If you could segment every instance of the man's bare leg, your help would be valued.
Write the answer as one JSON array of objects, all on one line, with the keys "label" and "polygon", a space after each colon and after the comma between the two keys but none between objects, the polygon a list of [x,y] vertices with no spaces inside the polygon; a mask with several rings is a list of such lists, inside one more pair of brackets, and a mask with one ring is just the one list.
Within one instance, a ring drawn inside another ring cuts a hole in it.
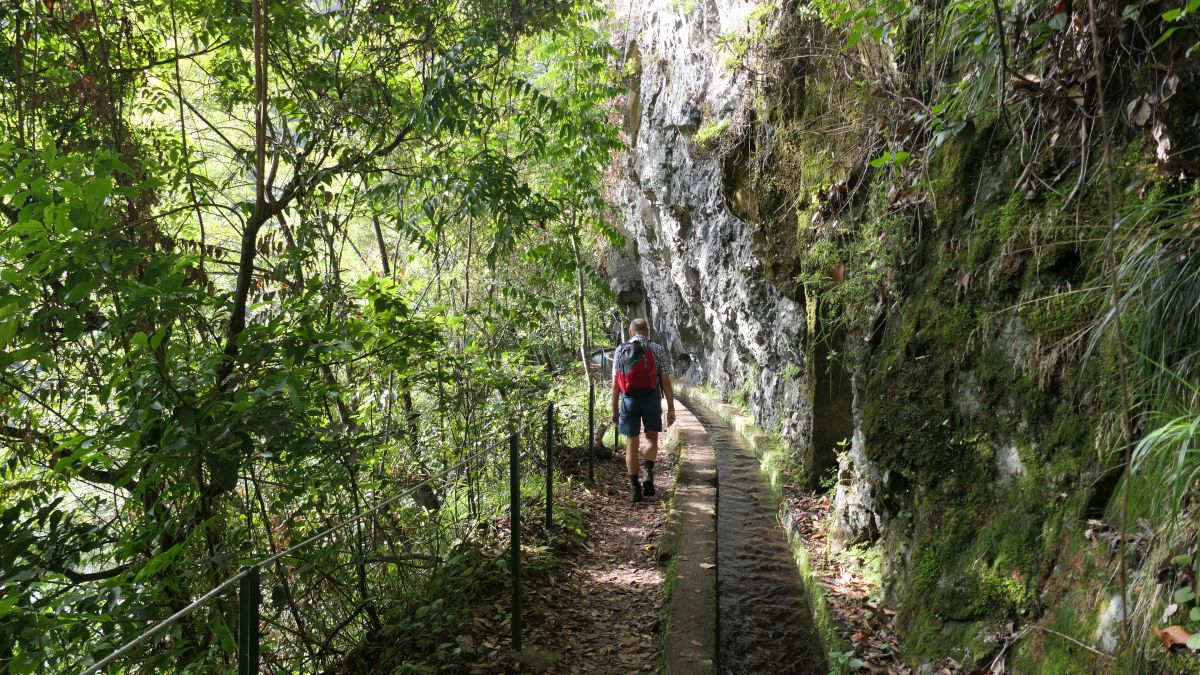
[{"label": "man's bare leg", "polygon": [[[638,475],[639,469],[639,444],[640,436],[628,436],[626,440],[626,460],[628,475],[633,476]],[[656,439],[650,442],[656,447]],[[652,435],[647,432],[648,439]]]},{"label": "man's bare leg", "polygon": [[[658,441],[659,433],[646,431],[645,435],[647,440],[647,448],[645,452],[645,460],[652,462],[656,460],[658,449]],[[636,467],[636,463],[632,465]]]}]

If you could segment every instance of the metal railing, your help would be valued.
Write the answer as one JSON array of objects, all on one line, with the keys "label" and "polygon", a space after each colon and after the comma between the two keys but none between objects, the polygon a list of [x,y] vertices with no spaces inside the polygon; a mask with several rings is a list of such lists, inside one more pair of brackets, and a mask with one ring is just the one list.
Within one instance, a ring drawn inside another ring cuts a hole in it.
[{"label": "metal railing", "polygon": [[[273,555],[243,566],[240,570],[187,605],[128,641],[100,660],[85,668],[80,664],[83,675],[92,675],[101,672],[185,617],[238,585],[238,619],[237,642],[239,675],[256,675],[260,669],[260,645],[261,568],[278,562],[375,513],[460,470],[493,456],[493,452],[506,443],[509,451],[510,515],[510,540],[512,604],[511,613],[512,646],[515,653],[521,650],[522,625],[521,614],[521,462],[519,433],[513,432],[508,437],[470,455],[379,503],[342,520]],[[556,426],[555,407],[552,401],[546,407],[544,425],[545,440],[545,524],[548,529],[553,527],[553,445]],[[594,482],[594,453],[595,381],[589,376],[588,425],[588,479]]]}]

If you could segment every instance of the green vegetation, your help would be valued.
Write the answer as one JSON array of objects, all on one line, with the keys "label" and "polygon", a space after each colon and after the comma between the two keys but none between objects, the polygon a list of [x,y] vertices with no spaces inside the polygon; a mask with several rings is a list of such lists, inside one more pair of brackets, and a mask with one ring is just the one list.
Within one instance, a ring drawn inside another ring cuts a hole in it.
[{"label": "green vegetation", "polygon": [[[392,654],[371,656],[406,673],[414,653],[446,667],[464,657],[460,638],[474,601],[500,589],[507,491],[503,438],[518,430],[524,448],[537,447],[540,411],[548,400],[564,404],[565,442],[580,436],[580,349],[612,302],[595,260],[619,236],[610,228],[602,180],[618,142],[611,120],[613,54],[604,13],[593,4],[392,3],[106,2],[19,0],[0,8],[0,163],[9,168],[0,186],[0,668],[12,672],[77,672],[238,572],[370,507],[386,504],[371,516],[263,569],[264,659],[269,670],[334,670],[385,640]],[[109,672],[229,671],[238,621],[227,593],[112,665]],[[555,549],[578,536],[579,519],[562,510],[555,532],[532,532],[531,573],[553,563]]]},{"label": "green vegetation", "polygon": [[730,127],[730,121],[727,119],[721,119],[716,121],[710,121],[703,123],[694,135],[692,140],[705,151],[714,151],[720,143],[720,139]]},{"label": "green vegetation", "polygon": [[718,53],[722,54],[721,63],[726,70],[733,71],[746,68],[752,69],[761,64],[770,45],[769,20],[777,6],[772,0],[763,0],[755,6],[747,18],[744,30],[719,34],[714,38],[714,46]]},{"label": "green vegetation", "polygon": [[[507,500],[503,438],[516,431],[525,450],[537,447],[543,405],[560,404],[560,447],[583,446],[585,350],[614,303],[602,274],[610,246],[624,243],[611,222],[606,177],[621,146],[613,122],[620,74],[640,82],[641,52],[616,65],[606,13],[593,3],[266,2],[10,0],[0,15],[0,355],[0,670],[76,673],[240,572],[340,522],[353,524],[262,569],[267,667],[294,673],[383,663],[399,672],[463,666],[472,614],[502,591]],[[1196,245],[1200,88],[1195,87],[1200,6],[1099,4],[1095,17],[1079,6],[998,1],[820,0],[802,4],[758,3],[737,31],[714,38],[722,68],[751,83],[751,93],[719,120],[706,101],[692,149],[720,159],[727,205],[750,226],[774,285],[807,307],[810,338],[825,340],[855,371],[865,458],[884,481],[874,507],[889,524],[865,550],[898,608],[906,658],[917,665],[950,655],[974,669],[987,666],[989,630],[1010,620],[1029,630],[1010,655],[1022,670],[1197,669],[1158,652],[1150,632],[1167,618],[1200,635],[1197,481],[1200,477],[1200,259]],[[109,672],[211,672],[231,669],[237,621],[226,593],[114,663]],[[552,528],[530,527],[529,572],[544,575],[583,538],[579,514],[562,508]],[[791,443],[732,413],[775,487],[805,473]],[[1107,657],[1091,650],[1117,596],[1134,610]],[[760,376],[751,364],[730,399],[748,409]],[[631,128],[641,127],[640,90],[626,100]],[[523,488],[531,509],[546,486],[533,474]],[[830,641],[834,664],[851,666],[848,650]],[[671,0],[677,13],[698,12],[694,0]],[[786,364],[784,379],[804,379],[800,363]]]},{"label": "green vegetation", "polygon": [[672,7],[682,14],[687,15],[691,14],[697,7],[697,0],[671,0]]}]

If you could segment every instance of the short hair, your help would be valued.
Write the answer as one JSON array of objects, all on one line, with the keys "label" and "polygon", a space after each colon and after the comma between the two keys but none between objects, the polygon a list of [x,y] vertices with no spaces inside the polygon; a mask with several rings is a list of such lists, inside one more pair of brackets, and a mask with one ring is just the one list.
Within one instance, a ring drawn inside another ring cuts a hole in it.
[{"label": "short hair", "polygon": [[648,336],[650,329],[647,321],[643,318],[634,318],[630,324],[630,330],[635,333]]}]

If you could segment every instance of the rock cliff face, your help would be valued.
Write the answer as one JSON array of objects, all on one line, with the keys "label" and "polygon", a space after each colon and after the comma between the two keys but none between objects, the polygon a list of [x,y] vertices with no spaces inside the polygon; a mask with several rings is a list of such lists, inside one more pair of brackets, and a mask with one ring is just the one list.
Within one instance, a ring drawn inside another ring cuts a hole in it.
[{"label": "rock cliff face", "polygon": [[[999,629],[1014,619],[1041,621],[1073,639],[1106,645],[1114,594],[1112,560],[1094,553],[1084,529],[1089,519],[1115,520],[1113,498],[1121,473],[1105,434],[1119,408],[1117,348],[1105,337],[1085,360],[1080,340],[1107,312],[1104,296],[1075,295],[1103,265],[1104,190],[1068,159],[1049,159],[1041,170],[1060,187],[1042,194],[1022,183],[1033,167],[1012,150],[1023,143],[994,108],[957,126],[926,153],[919,172],[872,162],[913,141],[910,111],[877,107],[887,98],[858,88],[842,66],[807,55],[841,52],[793,9],[769,14],[741,0],[633,0],[614,9],[628,23],[623,46],[629,75],[624,126],[629,146],[617,199],[628,244],[609,261],[611,282],[628,314],[646,315],[685,375],[747,405],[762,425],[792,440],[797,467],[812,486],[826,480],[835,462],[834,510],[841,543],[868,546],[886,602],[895,607],[903,651],[912,664],[949,656],[971,668],[986,667]],[[1137,133],[1113,133],[1120,155],[1114,179],[1126,209],[1145,193],[1166,189],[1153,176]],[[1018,672],[1037,672],[1043,660],[1063,672],[1092,672],[1107,663],[1036,635],[1011,651]],[[922,59],[900,63],[884,53],[876,81],[892,86]],[[755,41],[777,51],[749,65],[733,65]]]},{"label": "rock cliff face", "polygon": [[695,5],[677,0],[650,0],[617,8],[618,17],[630,17],[626,50],[633,69],[625,121],[630,147],[618,198],[629,243],[610,263],[611,282],[630,312],[649,314],[657,333],[672,351],[678,369],[694,382],[709,384],[728,394],[740,390],[760,421],[796,439],[807,438],[811,425],[811,406],[806,392],[805,306],[768,280],[761,241],[756,241],[751,225],[734,214],[723,181],[724,164],[692,139],[705,127],[714,128],[719,119],[744,125],[752,88],[747,73],[735,74],[723,64],[717,36],[743,34],[756,4],[734,0],[712,0]]}]

